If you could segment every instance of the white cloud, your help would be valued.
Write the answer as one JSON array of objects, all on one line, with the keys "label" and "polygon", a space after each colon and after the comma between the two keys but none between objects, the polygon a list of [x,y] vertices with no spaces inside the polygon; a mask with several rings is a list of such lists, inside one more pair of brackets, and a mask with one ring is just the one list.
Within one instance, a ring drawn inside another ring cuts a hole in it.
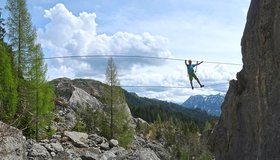
[{"label": "white cloud", "polygon": [[[41,43],[48,56],[63,56],[72,55],[76,56],[97,55],[117,55],[166,57],[173,57],[169,48],[169,39],[163,36],[153,35],[148,32],[144,32],[137,34],[126,32],[117,32],[111,35],[103,34],[97,34],[98,26],[96,22],[96,14],[92,13],[82,12],[77,16],[72,13],[62,4],[57,4],[52,8],[45,11],[45,16],[49,21],[44,28],[39,29],[38,34]],[[232,67],[220,65],[207,64],[203,64],[199,66],[197,74],[202,83],[207,86],[203,89],[190,90],[186,67],[183,61],[167,61],[155,59],[133,58],[114,58],[119,70],[120,79],[122,85],[131,86],[145,85],[152,86],[169,86],[165,88],[153,87],[155,88],[126,88],[130,91],[135,91],[141,96],[145,96],[151,98],[156,98],[176,102],[182,102],[187,99],[190,95],[199,94],[209,94],[224,93],[227,88],[227,82],[235,77],[235,73],[240,70],[240,67]],[[48,75],[49,79],[60,77],[81,78],[92,78],[97,80],[104,81],[107,62],[107,58],[82,58],[70,59],[66,59],[46,60],[49,66]],[[232,35],[227,31],[220,33],[217,30],[208,36],[227,34]],[[167,88],[172,86],[179,87],[185,86],[187,88]],[[202,28],[201,32],[205,35],[208,32]],[[191,47],[195,44],[190,43],[187,47]],[[162,27],[160,23],[157,27]]]},{"label": "white cloud", "polygon": [[[76,76],[72,73],[74,73],[73,70],[73,68],[62,65],[60,66],[55,66],[57,67],[51,66],[48,67],[48,72],[50,72],[53,74],[50,76],[55,77],[66,77],[73,78]],[[50,78],[52,77],[49,77],[50,75],[47,76]]]},{"label": "white cloud", "polygon": [[[127,55],[156,56],[161,56],[168,57],[172,55],[166,46],[168,42],[167,38],[152,35],[146,32],[137,35],[135,34],[124,32],[118,32],[110,36],[103,34],[96,34],[97,25],[95,21],[96,19],[96,14],[83,12],[76,16],[71,13],[63,4],[58,4],[50,9],[45,11],[45,17],[51,21],[43,28],[39,29],[38,36],[44,48],[47,48],[49,56],[61,56],[72,55],[76,56],[97,55]],[[61,59],[49,62],[49,66],[59,66],[63,65],[74,68],[73,63],[76,61],[82,61],[88,64],[87,68],[100,68],[100,63],[96,63],[91,59],[81,59],[77,60]],[[123,60],[125,67],[133,65],[136,60],[126,61],[128,60]],[[137,60],[137,63],[146,64],[151,64],[152,60]],[[74,74],[81,73],[82,68],[75,67]],[[55,78],[51,75],[58,75],[55,73],[49,71],[50,77]]]},{"label": "white cloud", "polygon": [[[87,13],[83,12],[77,17],[67,10],[63,4],[58,4],[49,10],[45,10],[45,13],[44,17],[49,19],[50,21],[44,28],[39,30],[39,34],[40,38],[46,41],[51,43],[53,46],[46,46],[51,47],[55,46],[58,47],[64,47],[68,46],[68,47],[72,46],[72,49],[79,48],[83,48],[87,45],[85,37],[96,37],[96,28],[97,24],[95,22],[96,17],[95,13]],[[72,50],[75,51],[77,50]],[[52,53],[55,54],[57,53]]]}]

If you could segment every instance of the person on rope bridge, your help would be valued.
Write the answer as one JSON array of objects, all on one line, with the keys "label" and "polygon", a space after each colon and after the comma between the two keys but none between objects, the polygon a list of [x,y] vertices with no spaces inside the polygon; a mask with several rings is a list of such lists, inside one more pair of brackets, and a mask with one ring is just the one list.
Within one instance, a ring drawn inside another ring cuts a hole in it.
[{"label": "person on rope bridge", "polygon": [[188,71],[189,78],[192,89],[194,89],[192,81],[194,77],[195,80],[196,78],[196,80],[200,86],[200,87],[204,87],[205,86],[201,84],[195,73],[194,68],[195,67],[196,67],[202,63],[204,62],[202,60],[201,62],[196,64],[192,64],[192,61],[190,60],[188,60],[188,64],[187,65],[187,60],[185,60],[185,63],[187,67]]}]

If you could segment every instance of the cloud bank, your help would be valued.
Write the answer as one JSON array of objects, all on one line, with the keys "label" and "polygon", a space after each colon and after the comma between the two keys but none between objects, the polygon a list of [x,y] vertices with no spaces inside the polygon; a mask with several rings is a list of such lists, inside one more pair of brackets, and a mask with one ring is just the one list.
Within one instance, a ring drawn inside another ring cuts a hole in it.
[{"label": "cloud bank", "polygon": [[[39,40],[43,47],[46,57],[78,56],[101,55],[147,56],[158,57],[174,57],[168,47],[169,39],[163,36],[158,35],[154,35],[148,32],[144,32],[140,34],[135,34],[127,32],[117,32],[110,35],[98,33],[98,25],[96,22],[97,15],[94,13],[82,12],[77,15],[75,15],[60,3],[45,11],[44,17],[50,21],[43,27],[38,30],[38,34]],[[225,93],[227,89],[229,80],[235,78],[235,73],[241,69],[241,66],[233,67],[223,65],[207,64],[203,64],[199,66],[197,75],[205,85],[205,89],[200,89],[190,90],[189,85],[187,71],[183,61],[174,61],[153,59],[135,58],[115,58],[114,60],[118,68],[120,81],[122,86],[170,86],[165,88],[155,87],[126,87],[127,90],[135,92],[141,96],[143,96],[176,102],[184,102],[190,95],[199,94],[208,94]],[[75,58],[55,59],[45,60],[48,64],[48,78],[52,79],[60,77],[79,78],[91,78],[104,82],[106,76],[104,76],[107,64],[107,58]],[[176,87],[186,87],[184,88],[169,88],[173,86]]]},{"label": "cloud bank", "polygon": [[[71,13],[63,4],[58,4],[46,11],[44,17],[50,20],[48,24],[43,28],[39,29],[39,38],[44,48],[47,48],[47,55],[50,57],[57,57],[69,55],[74,56],[103,55],[127,55],[131,56],[135,55],[148,56],[153,56],[170,57],[171,55],[170,51],[166,48],[168,42],[167,38],[152,35],[146,32],[140,35],[124,32],[118,32],[112,35],[101,34],[97,34],[96,14],[83,12],[76,16]],[[50,79],[55,78],[58,74],[65,73],[67,74],[62,76],[69,76],[68,73],[71,72],[73,76],[89,76],[89,74],[94,74],[94,72],[98,72],[106,66],[104,59],[82,59],[59,59],[50,61]],[[126,68],[131,67],[136,64],[147,65],[153,65],[154,61],[148,60],[134,59],[128,60],[122,60],[123,64]]]}]

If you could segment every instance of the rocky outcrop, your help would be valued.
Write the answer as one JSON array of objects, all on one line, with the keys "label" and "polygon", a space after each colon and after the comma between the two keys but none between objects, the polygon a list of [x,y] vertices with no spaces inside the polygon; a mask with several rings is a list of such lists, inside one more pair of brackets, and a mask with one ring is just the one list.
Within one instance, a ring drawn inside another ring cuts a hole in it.
[{"label": "rocky outcrop", "polygon": [[235,160],[239,159],[248,160],[273,160],[280,159],[280,101],[279,97],[280,93],[280,74],[279,70],[280,66],[280,1],[274,0],[252,0],[248,12],[247,21],[242,40],[243,69],[237,75],[237,80],[231,80],[229,89],[222,107],[222,112],[220,120],[218,124],[215,128],[211,137],[211,141],[217,160]]},{"label": "rocky outcrop", "polygon": [[[77,114],[78,114],[84,111],[87,107],[92,110],[92,114],[93,113],[98,109],[102,109],[103,108],[103,104],[96,98],[89,93],[84,90],[80,88],[75,86],[73,80],[66,78],[60,78],[52,81],[50,82],[53,84],[57,98],[55,102],[56,102],[56,109],[55,113],[56,115],[55,122],[55,127],[59,132],[63,133],[64,131],[71,130],[74,128],[78,120]],[[86,88],[90,86],[82,86]]]},{"label": "rocky outcrop", "polygon": [[22,160],[26,159],[26,147],[25,140],[21,131],[4,123],[0,121],[0,159],[3,160],[9,160],[13,159]]},{"label": "rocky outcrop", "polygon": [[51,159],[51,155],[45,147],[37,143],[34,143],[32,147],[29,150],[29,151],[28,155],[29,159]]},{"label": "rocky outcrop", "polygon": [[157,156],[151,149],[147,148],[143,149],[142,148],[139,152],[139,159],[142,160],[160,160]]},{"label": "rocky outcrop", "polygon": [[58,134],[53,135],[50,139],[43,140],[36,142],[35,140],[29,139],[26,141],[23,137],[21,131],[17,129],[5,124],[1,122],[0,125],[1,140],[0,143],[0,150],[1,160],[14,160],[12,159],[21,160],[29,159],[32,160],[57,160],[64,159],[68,160],[72,159],[81,160],[106,160],[110,159],[121,160],[125,159],[128,160],[156,160],[163,159],[167,160],[171,158],[166,149],[160,144],[148,141],[148,140],[138,136],[135,136],[133,141],[129,149],[125,149],[119,146],[119,142],[114,139],[109,140],[96,134],[91,134],[89,135],[85,133],[65,131],[62,135]]},{"label": "rocky outcrop", "polygon": [[84,110],[86,106],[87,107],[88,107],[95,111],[96,110],[102,108],[102,104],[94,97],[89,94],[85,91],[84,90],[74,86],[74,91],[73,91],[70,99],[69,100],[70,106],[76,106],[73,108],[80,106],[78,107],[83,107]]},{"label": "rocky outcrop", "polygon": [[[56,102],[56,122],[57,122],[55,127],[61,132],[63,132],[66,130],[72,130],[75,126],[78,120],[77,114],[86,111],[87,108],[91,109],[93,114],[96,110],[104,110],[104,105],[97,99],[99,98],[104,99],[106,92],[105,93],[106,88],[106,84],[94,80],[84,79],[76,79],[72,80],[67,78],[60,78],[52,81],[51,82],[55,88],[55,92],[57,97]],[[125,108],[125,113],[128,117],[127,118],[130,127],[135,128],[136,126],[134,122],[134,119],[126,102],[122,102],[115,107],[124,106]]]},{"label": "rocky outcrop", "polygon": [[[105,93],[106,95],[105,89],[106,91],[106,84],[101,83],[101,82],[90,79],[75,79],[70,82],[74,85],[74,86],[79,88],[83,90],[89,94],[90,95],[97,98],[104,98]],[[127,104],[125,104],[125,108],[129,119],[132,120],[132,118],[133,118],[129,108]]]},{"label": "rocky outcrop", "polygon": [[55,113],[56,117],[55,120],[56,130],[60,132],[64,132],[66,130],[72,130],[75,126],[77,122],[76,114],[74,110],[71,108],[67,106],[68,107],[61,107],[60,105],[56,105],[56,107],[58,111],[56,112]]},{"label": "rocky outcrop", "polygon": [[[153,149],[157,144],[152,143],[145,140],[140,137],[135,136],[135,138],[133,143],[135,147],[127,150],[119,146],[117,140],[111,139],[109,142],[106,138],[96,135],[98,134],[92,134],[88,135],[84,133],[75,132],[71,132],[67,131],[62,135],[54,135],[51,139],[38,141],[38,143],[33,140],[27,140],[28,151],[28,159],[39,160],[58,160],[62,159],[91,160],[109,160],[107,159],[122,160],[124,159],[129,160],[136,160],[134,159],[143,160],[149,160],[170,159],[170,156],[162,157]],[[156,147],[160,150],[165,151],[164,147],[160,145]],[[76,144],[81,142],[85,146],[78,145]],[[151,144],[155,145],[151,149],[150,144]],[[140,146],[139,141],[142,141]],[[164,153],[167,154],[168,152]]]},{"label": "rocky outcrop", "polygon": [[[163,144],[159,143],[160,142],[155,143],[155,141],[150,141],[140,135],[140,136],[135,135],[134,138],[133,142],[131,143],[130,147],[133,151],[132,153],[128,154],[131,157],[144,157],[149,158],[149,156],[148,155],[154,154],[152,153],[153,151],[157,158],[154,158],[156,159],[158,158],[164,160],[168,160],[173,158],[169,155],[171,155],[169,151]],[[146,154],[142,152],[145,151],[150,152],[148,153]],[[147,155],[148,157],[146,157]],[[127,158],[127,155],[126,156]]]},{"label": "rocky outcrop", "polygon": [[87,148],[89,146],[85,144],[85,142],[88,138],[88,134],[79,132],[75,132],[65,131],[64,134],[66,137],[70,138],[72,142],[75,147],[83,148]]},{"label": "rocky outcrop", "polygon": [[55,93],[57,97],[62,97],[62,98],[67,100],[68,102],[74,90],[74,87],[72,82],[71,79],[67,78],[58,78],[60,79],[56,79],[50,82],[54,85],[55,91]]}]

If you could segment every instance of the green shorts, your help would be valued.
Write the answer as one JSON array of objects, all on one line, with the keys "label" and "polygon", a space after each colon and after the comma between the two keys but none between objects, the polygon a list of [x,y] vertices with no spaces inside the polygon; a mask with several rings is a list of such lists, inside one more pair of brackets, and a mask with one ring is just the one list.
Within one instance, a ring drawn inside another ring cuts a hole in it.
[{"label": "green shorts", "polygon": [[188,73],[189,75],[189,80],[192,81],[193,79],[193,78],[197,80],[198,79],[194,72],[192,73]]}]

